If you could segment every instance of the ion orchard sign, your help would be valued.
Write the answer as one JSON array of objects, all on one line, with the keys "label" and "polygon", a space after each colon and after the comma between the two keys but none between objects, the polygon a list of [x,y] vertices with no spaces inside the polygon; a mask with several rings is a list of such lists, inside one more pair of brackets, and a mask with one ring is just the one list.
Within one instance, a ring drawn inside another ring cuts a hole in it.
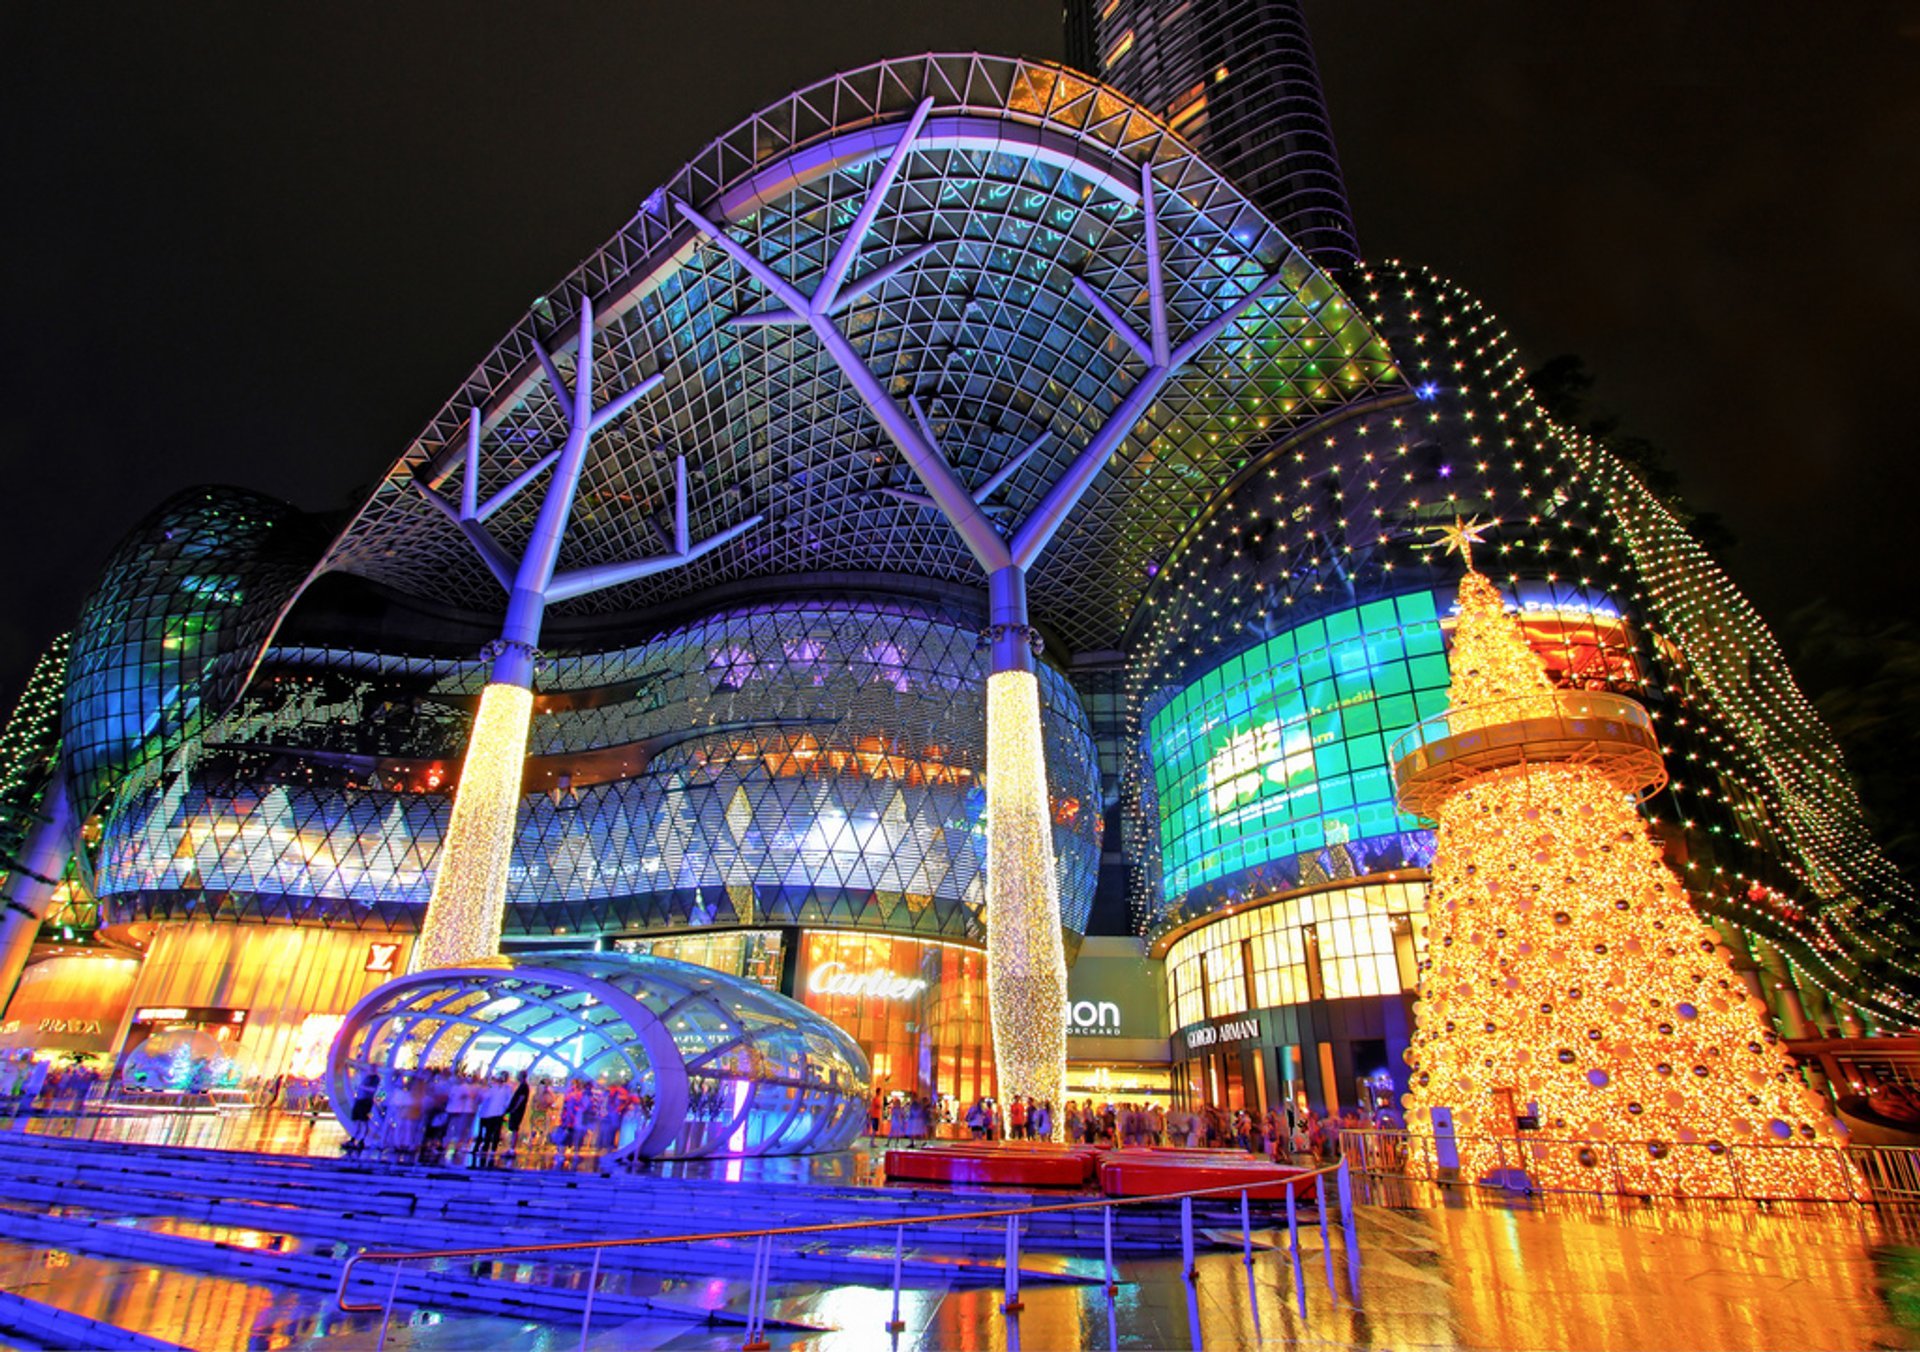
[{"label": "ion orchard sign", "polygon": [[1117,1036],[1121,1030],[1121,1017],[1118,1005],[1110,1001],[1070,1000],[1066,1004],[1066,1021],[1069,1034],[1080,1036]]},{"label": "ion orchard sign", "polygon": [[[811,994],[850,997],[867,997],[898,1001],[913,1000],[928,988],[926,979],[902,976],[888,971],[854,972],[836,960],[823,963],[812,969],[806,988]],[[1121,1008],[1115,1001],[1070,999],[1065,1004],[1066,1031],[1075,1036],[1120,1036],[1122,1032]]]}]

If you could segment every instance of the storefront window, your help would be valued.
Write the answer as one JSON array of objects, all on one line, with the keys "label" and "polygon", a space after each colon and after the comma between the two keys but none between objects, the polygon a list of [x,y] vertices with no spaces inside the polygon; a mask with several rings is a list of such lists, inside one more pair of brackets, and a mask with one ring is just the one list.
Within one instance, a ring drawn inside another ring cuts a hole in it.
[{"label": "storefront window", "polygon": [[963,1109],[980,1096],[994,1094],[990,1028],[988,1023],[984,954],[976,950],[871,934],[811,932],[802,935],[796,997],[852,1035],[872,1063],[875,1087],[889,1093],[925,1094],[937,1105],[943,1096]]},{"label": "storefront window", "polygon": [[1321,998],[1332,999],[1393,994],[1412,988],[1414,967],[1425,942],[1424,883],[1391,883],[1334,888],[1280,900],[1213,920],[1174,941],[1165,956],[1171,1026],[1181,1029],[1204,1021]]},{"label": "storefront window", "polygon": [[668,958],[751,980],[769,990],[779,991],[784,947],[782,932],[775,930],[731,930],[656,938],[615,940],[615,951]]}]

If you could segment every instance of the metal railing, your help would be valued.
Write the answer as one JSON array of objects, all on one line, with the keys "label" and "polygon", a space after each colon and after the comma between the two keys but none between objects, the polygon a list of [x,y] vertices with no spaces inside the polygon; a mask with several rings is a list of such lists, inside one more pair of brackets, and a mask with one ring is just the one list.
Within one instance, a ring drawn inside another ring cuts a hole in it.
[{"label": "metal railing", "polygon": [[[1451,1139],[1459,1158],[1473,1158],[1475,1167],[1454,1173],[1443,1166],[1434,1138],[1400,1129],[1345,1129],[1338,1133],[1342,1155],[1361,1176],[1435,1184],[1444,1183],[1508,1191],[1649,1197],[1679,1195],[1675,1188],[1661,1185],[1660,1171],[1651,1161],[1679,1152],[1694,1152],[1704,1167],[1696,1172],[1721,1183],[1717,1191],[1688,1190],[1685,1195],[1696,1200],[1760,1201],[1811,1200],[1920,1204],[1920,1149],[1886,1146],[1692,1142],[1600,1141],[1542,1136],[1456,1136]],[[1806,1200],[1765,1185],[1773,1161],[1792,1155],[1811,1162],[1834,1196]],[[1541,1182],[1537,1175],[1545,1165],[1548,1172],[1585,1178],[1588,1186],[1570,1187]]]},{"label": "metal railing", "polygon": [[[591,1265],[584,1290],[579,1347],[585,1351],[606,1252],[725,1241],[754,1240],[742,1352],[765,1352],[769,1347],[767,1305],[775,1239],[893,1229],[892,1306],[885,1332],[902,1332],[901,1299],[906,1229],[997,1220],[1005,1221],[1003,1316],[1020,1312],[1020,1221],[1031,1216],[1102,1210],[1103,1275],[1111,1334],[1118,1338],[1113,1213],[1117,1208],[1179,1202],[1183,1276],[1190,1285],[1196,1278],[1194,1199],[1239,1197],[1243,1262],[1252,1294],[1254,1254],[1250,1194],[1284,1185],[1286,1218],[1296,1297],[1302,1319],[1306,1313],[1306,1291],[1299,1240],[1298,1192],[1312,1182],[1328,1291],[1338,1304],[1333,1248],[1329,1240],[1328,1179],[1332,1179],[1351,1292],[1358,1289],[1359,1257],[1349,1164],[1343,1157],[1337,1164],[1301,1171],[1281,1179],[1260,1179],[1208,1188],[1135,1197],[1116,1197],[886,1219],[863,1219],[739,1230],[709,1231],[613,1240],[590,1240],[416,1251],[364,1251],[350,1256],[343,1265],[335,1300],[342,1313],[382,1313],[378,1349],[383,1352],[403,1272],[409,1266],[447,1261],[578,1254],[577,1263]],[[349,1299],[349,1287],[360,1264],[391,1266],[385,1301],[359,1304]],[[1252,1301],[1257,1323],[1260,1303]]]},{"label": "metal railing", "polygon": [[1458,784],[1476,776],[1531,763],[1578,761],[1601,773],[1620,790],[1642,800],[1666,784],[1666,769],[1648,711],[1633,700],[1602,692],[1558,688],[1509,699],[1465,706],[1424,720],[1393,739],[1388,754],[1401,807],[1414,815],[1428,816]]}]

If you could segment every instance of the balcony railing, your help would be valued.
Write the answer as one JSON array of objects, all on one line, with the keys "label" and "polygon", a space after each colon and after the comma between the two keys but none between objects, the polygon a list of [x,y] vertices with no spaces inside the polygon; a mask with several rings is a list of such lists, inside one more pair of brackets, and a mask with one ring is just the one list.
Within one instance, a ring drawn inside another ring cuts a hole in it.
[{"label": "balcony railing", "polygon": [[1389,751],[1402,810],[1430,818],[1440,801],[1467,779],[1530,764],[1569,762],[1590,765],[1626,793],[1642,799],[1661,788],[1668,779],[1650,714],[1641,704],[1620,695],[1581,690],[1556,690],[1454,709],[1413,726],[1394,740]]}]

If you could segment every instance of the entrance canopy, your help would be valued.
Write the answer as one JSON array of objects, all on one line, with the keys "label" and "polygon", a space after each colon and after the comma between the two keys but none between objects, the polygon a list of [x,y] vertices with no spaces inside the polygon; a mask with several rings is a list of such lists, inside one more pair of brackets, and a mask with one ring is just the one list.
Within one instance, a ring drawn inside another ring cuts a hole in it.
[{"label": "entrance canopy", "polygon": [[332,1103],[344,1119],[363,1074],[373,1070],[388,1087],[397,1075],[435,1069],[486,1077],[524,1072],[562,1088],[573,1078],[622,1085],[641,1096],[645,1111],[634,1146],[644,1158],[815,1153],[845,1148],[862,1129],[871,1068],[856,1044],[840,1029],[798,1003],[744,979],[656,956],[570,953],[508,956],[502,966],[435,969],[401,977],[381,987],[350,1012],[333,1046],[329,1068]]},{"label": "entrance canopy", "polygon": [[[688,564],[557,603],[574,612],[630,613],[752,578],[890,572],[978,585],[974,556],[932,504],[873,412],[874,386],[915,425],[997,530],[1027,518],[1168,350],[1244,303],[1141,413],[1029,580],[1034,619],[1077,651],[1115,647],[1150,574],[1222,484],[1286,431],[1399,380],[1383,343],[1332,281],[1158,119],[1111,89],[1060,66],[974,54],[894,59],[819,82],[740,124],[649,196],[634,219],[525,315],[396,464],[331,551],[326,565],[454,605],[493,611],[505,597],[469,539],[484,533],[515,558],[531,534],[541,493],[518,491],[545,473],[568,428],[559,388],[574,381],[579,311],[591,311],[598,390],[637,392],[595,435],[560,563],[563,571],[615,570],[675,539],[705,540],[754,515],[760,523]],[[825,308],[798,316],[742,264],[748,257]],[[686,513],[676,521],[676,458],[686,459]]]}]

